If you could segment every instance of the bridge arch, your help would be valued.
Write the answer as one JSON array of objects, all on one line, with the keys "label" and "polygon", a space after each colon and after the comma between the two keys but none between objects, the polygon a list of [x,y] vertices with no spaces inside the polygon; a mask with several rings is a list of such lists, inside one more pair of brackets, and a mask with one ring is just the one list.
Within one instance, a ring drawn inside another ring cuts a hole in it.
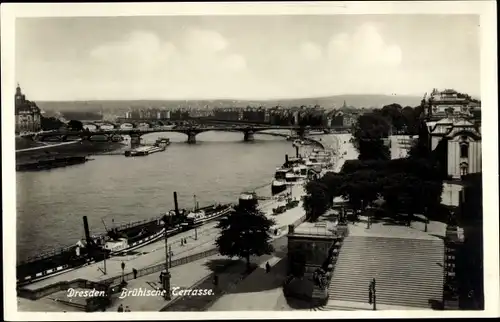
[{"label": "bridge arch", "polygon": [[83,129],[91,131],[98,131],[96,130],[100,129],[99,125],[95,123],[84,123],[83,125]]},{"label": "bridge arch", "polygon": [[149,129],[153,128],[155,124],[152,122],[146,121],[142,121],[134,124],[136,128],[142,129],[141,128]]},{"label": "bridge arch", "polygon": [[134,124],[133,123],[125,122],[126,123],[122,123],[119,127],[121,129],[132,129],[134,128]]},{"label": "bridge arch", "polygon": [[105,130],[103,131],[111,130],[115,129],[115,125],[113,123],[109,123],[107,122],[105,123],[101,123],[99,127],[100,130]]}]

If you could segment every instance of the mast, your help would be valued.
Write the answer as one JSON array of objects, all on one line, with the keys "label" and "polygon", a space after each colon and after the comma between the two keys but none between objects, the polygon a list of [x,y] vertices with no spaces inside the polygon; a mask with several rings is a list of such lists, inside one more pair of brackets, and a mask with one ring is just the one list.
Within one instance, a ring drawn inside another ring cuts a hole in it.
[{"label": "mast", "polygon": [[107,233],[109,231],[106,226],[105,222],[101,217],[101,220],[103,224],[106,231]]}]

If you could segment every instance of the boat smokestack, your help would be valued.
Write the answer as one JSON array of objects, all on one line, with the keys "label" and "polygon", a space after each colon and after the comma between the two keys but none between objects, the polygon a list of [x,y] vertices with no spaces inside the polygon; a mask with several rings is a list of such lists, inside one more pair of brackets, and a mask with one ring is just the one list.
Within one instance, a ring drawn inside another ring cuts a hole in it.
[{"label": "boat smokestack", "polygon": [[177,192],[174,191],[173,194],[174,199],[175,215],[178,216],[179,216],[179,209],[178,205]]},{"label": "boat smokestack", "polygon": [[87,245],[90,245],[92,240],[91,240],[87,216],[83,216],[84,229]]},{"label": "boat smokestack", "polygon": [[289,161],[288,155],[286,153],[285,158],[285,164],[288,165]]},{"label": "boat smokestack", "polygon": [[296,157],[299,158],[299,146],[297,145],[295,146],[296,152]]}]

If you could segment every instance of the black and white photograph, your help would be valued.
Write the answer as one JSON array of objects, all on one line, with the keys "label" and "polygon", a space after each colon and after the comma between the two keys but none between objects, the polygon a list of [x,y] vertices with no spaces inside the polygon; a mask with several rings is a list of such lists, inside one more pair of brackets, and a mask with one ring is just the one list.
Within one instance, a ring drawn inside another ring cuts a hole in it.
[{"label": "black and white photograph", "polygon": [[12,319],[90,319],[89,312],[124,320],[150,315],[170,320],[190,313],[197,319],[265,317],[308,318],[362,316],[499,316],[497,71],[495,1],[410,2],[387,3],[379,2],[283,3],[91,4],[46,4],[2,5],[2,149],[5,294]]}]

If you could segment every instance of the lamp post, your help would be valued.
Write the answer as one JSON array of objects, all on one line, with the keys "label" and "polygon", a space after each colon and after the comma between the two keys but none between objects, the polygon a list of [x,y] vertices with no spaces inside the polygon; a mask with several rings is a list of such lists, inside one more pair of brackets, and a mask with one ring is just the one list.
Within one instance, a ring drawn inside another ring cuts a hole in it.
[{"label": "lamp post", "polygon": [[375,278],[373,278],[369,285],[369,304],[373,304],[373,310],[376,310],[376,282]]},{"label": "lamp post", "polygon": [[107,274],[106,263],[106,258],[107,254],[105,252],[104,255],[104,272],[103,272],[105,276]]},{"label": "lamp post", "polygon": [[428,230],[428,221],[427,212],[427,208],[426,206],[424,210],[425,216],[425,232],[429,231]]},{"label": "lamp post", "polygon": [[163,276],[162,281],[164,293],[164,296],[165,300],[171,300],[170,281],[171,275],[169,271],[169,253],[168,236],[167,232],[171,216],[167,216],[166,214],[162,217],[164,224],[164,230],[165,252],[165,272],[161,275]]},{"label": "lamp post", "polygon": [[125,282],[124,279],[124,275],[125,263],[123,262],[121,263],[122,275],[122,284],[126,283]]}]

